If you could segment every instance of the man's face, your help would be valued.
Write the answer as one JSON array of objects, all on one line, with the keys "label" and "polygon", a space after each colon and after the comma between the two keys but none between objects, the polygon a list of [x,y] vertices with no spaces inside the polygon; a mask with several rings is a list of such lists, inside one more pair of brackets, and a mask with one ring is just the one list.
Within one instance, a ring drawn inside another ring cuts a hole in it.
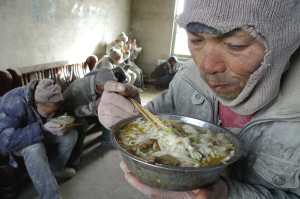
[{"label": "man's face", "polygon": [[121,44],[121,46],[123,46],[127,43],[126,42],[125,40],[116,40],[115,39],[116,43]]},{"label": "man's face", "polygon": [[104,91],[104,85],[97,85],[98,92],[102,95]]},{"label": "man's face", "polygon": [[121,57],[118,58],[114,60],[114,65],[119,65],[121,62]]},{"label": "man's face", "polygon": [[47,106],[43,106],[41,103],[36,101],[35,103],[37,107],[37,110],[42,117],[49,118],[54,116],[56,111],[59,109],[60,105],[51,104],[47,104]]},{"label": "man's face", "polygon": [[215,94],[224,99],[231,100],[236,98],[240,94],[247,83],[251,74],[259,68],[263,60],[265,53],[265,47],[253,37],[245,31],[239,29],[222,35],[217,35],[201,33],[192,33],[187,30],[189,50],[201,74],[202,79],[204,80],[215,93]]},{"label": "man's face", "polygon": [[172,67],[174,67],[177,63],[178,62],[172,61]]}]

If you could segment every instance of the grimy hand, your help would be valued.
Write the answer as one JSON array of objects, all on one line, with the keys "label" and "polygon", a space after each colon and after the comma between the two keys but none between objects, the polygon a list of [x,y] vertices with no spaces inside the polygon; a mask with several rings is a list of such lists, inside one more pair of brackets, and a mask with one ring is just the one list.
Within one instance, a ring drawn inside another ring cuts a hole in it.
[{"label": "grimy hand", "polygon": [[57,123],[52,122],[48,122],[43,125],[45,130],[53,134],[54,135],[60,136],[63,135],[66,131],[66,125],[61,125]]},{"label": "grimy hand", "polygon": [[165,198],[172,199],[227,199],[228,197],[228,188],[226,184],[223,180],[219,179],[213,184],[211,186],[201,189],[194,190],[190,191],[168,191],[152,187],[144,183],[138,179],[134,176],[132,174],[124,162],[123,160],[120,164],[121,169],[124,171],[125,178],[131,185],[142,193],[150,197],[150,198],[163,199],[167,199]]},{"label": "grimy hand", "polygon": [[136,87],[127,83],[123,84],[118,82],[108,81],[104,86],[104,91],[101,97],[100,103],[98,107],[98,116],[100,123],[106,127],[107,129],[111,129],[112,126],[121,120],[134,116],[141,114],[126,97],[130,97],[134,99],[138,102],[141,102],[138,90]]}]

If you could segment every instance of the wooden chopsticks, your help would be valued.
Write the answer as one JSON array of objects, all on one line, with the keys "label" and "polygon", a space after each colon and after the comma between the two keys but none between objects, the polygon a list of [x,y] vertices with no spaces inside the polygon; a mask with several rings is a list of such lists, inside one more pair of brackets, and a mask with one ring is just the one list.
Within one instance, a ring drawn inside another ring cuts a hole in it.
[{"label": "wooden chopsticks", "polygon": [[128,98],[139,111],[147,118],[156,129],[158,129],[157,125],[153,122],[155,122],[163,129],[167,128],[168,127],[164,124],[157,118],[147,110],[144,108],[137,102],[133,99],[129,97]]},{"label": "wooden chopsticks", "polygon": [[84,123],[77,123],[75,124],[67,124],[66,127],[74,126],[78,125],[82,125]]}]

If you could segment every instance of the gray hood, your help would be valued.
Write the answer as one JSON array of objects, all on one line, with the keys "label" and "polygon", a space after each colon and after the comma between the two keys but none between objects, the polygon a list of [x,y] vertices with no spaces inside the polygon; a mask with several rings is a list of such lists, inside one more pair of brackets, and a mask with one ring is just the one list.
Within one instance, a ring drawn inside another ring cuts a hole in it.
[{"label": "gray hood", "polygon": [[225,0],[219,1],[203,0],[199,1],[193,0],[185,0],[184,10],[182,14],[178,17],[177,22],[180,27],[186,28],[188,24],[192,22],[201,23],[214,28],[223,33],[229,32],[235,29],[240,28],[252,35],[266,47],[266,54],[260,68],[251,75],[249,80],[243,90],[237,98],[233,100],[225,100],[217,97],[220,102],[225,105],[230,107],[235,112],[244,115],[252,114],[265,106],[277,96],[280,86],[281,75],[289,68],[289,60],[291,56],[300,45],[300,0],[274,0],[270,1],[258,0]]}]

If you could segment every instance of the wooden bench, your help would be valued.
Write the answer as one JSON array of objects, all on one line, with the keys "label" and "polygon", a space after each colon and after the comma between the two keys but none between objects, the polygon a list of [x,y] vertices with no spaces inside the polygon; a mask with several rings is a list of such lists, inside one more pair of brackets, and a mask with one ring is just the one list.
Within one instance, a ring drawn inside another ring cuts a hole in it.
[{"label": "wooden bench", "polygon": [[21,81],[23,86],[27,84],[31,81],[37,79],[43,79],[47,78],[52,79],[61,85],[62,89],[62,92],[76,79],[84,77],[90,70],[87,64],[84,62],[72,64],[69,64],[68,61],[62,61],[58,62],[55,62],[37,65],[24,67],[18,69],[22,75],[22,81]]},{"label": "wooden bench", "polygon": [[[60,84],[62,88],[63,93],[71,83],[75,80],[83,77],[93,68],[97,61],[94,56],[91,56],[87,58],[87,60],[82,62],[76,63],[70,63],[67,61],[61,61],[49,63],[35,65],[22,67],[18,68],[8,68],[5,70],[0,70],[0,97],[11,90],[15,88],[27,85],[32,80],[48,78],[53,80]],[[28,176],[24,162],[22,159],[18,159],[19,164],[18,168],[11,167],[8,163],[8,154],[0,151],[0,197],[6,199],[15,198],[18,193],[19,185],[23,179],[27,179],[23,176]],[[91,124],[89,130],[88,128],[89,134],[99,130],[96,124]],[[5,184],[1,183],[5,178]]]},{"label": "wooden bench", "polygon": [[13,79],[12,78],[11,74],[6,70],[0,70],[0,82],[1,80],[0,89],[0,97],[4,95],[6,93],[11,90],[12,84]]}]

